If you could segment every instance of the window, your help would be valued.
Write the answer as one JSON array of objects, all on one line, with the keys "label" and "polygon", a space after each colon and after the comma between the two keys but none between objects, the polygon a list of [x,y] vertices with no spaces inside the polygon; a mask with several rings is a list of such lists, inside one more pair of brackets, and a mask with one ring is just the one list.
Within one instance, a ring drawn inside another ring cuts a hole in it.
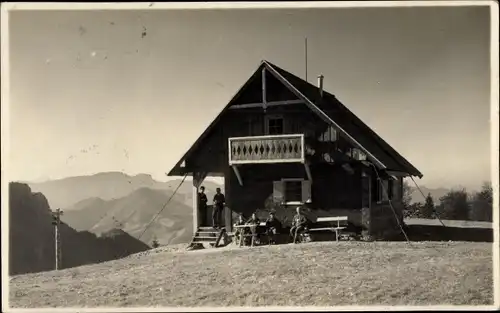
[{"label": "window", "polygon": [[266,119],[266,125],[267,135],[279,135],[284,133],[284,120],[282,116],[267,116]]},{"label": "window", "polygon": [[301,202],[302,200],[302,181],[285,181],[285,202]]},{"label": "window", "polygon": [[274,202],[287,204],[288,205],[302,204],[307,202],[311,202],[311,186],[310,181],[297,178],[299,179],[285,179],[273,182],[273,196]]},{"label": "window", "polygon": [[394,188],[394,180],[390,179],[388,182],[388,188],[387,192],[388,194],[388,198],[392,200],[394,197],[394,192],[393,194]]},{"label": "window", "polygon": [[337,141],[338,134],[336,129],[334,127],[330,126],[329,126],[325,132],[320,135],[319,141],[324,142],[333,142]]},{"label": "window", "polygon": [[367,158],[366,154],[359,149],[357,148],[353,148],[351,153],[351,157],[355,159],[355,160],[362,161],[366,160]]},{"label": "window", "polygon": [[390,182],[391,181],[382,179],[378,184],[379,185],[378,192],[379,190],[378,201],[376,202],[384,202],[389,200],[390,198],[391,200],[391,189]]}]

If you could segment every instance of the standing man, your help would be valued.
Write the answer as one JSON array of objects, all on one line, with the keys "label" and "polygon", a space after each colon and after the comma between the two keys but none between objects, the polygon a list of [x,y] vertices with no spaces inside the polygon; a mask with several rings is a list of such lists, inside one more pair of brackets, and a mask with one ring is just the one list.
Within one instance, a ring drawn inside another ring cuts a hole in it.
[{"label": "standing man", "polygon": [[200,191],[198,194],[198,201],[199,211],[202,218],[201,225],[204,226],[207,221],[207,207],[208,199],[205,193],[205,187],[203,186],[200,187]]},{"label": "standing man", "polygon": [[290,230],[290,234],[293,238],[293,243],[297,243],[297,237],[299,233],[304,231],[307,223],[307,220],[305,216],[301,212],[301,208],[297,206],[296,210],[296,214],[293,218],[292,222],[292,226]]},{"label": "standing man", "polygon": [[214,228],[219,228],[221,227],[220,223],[222,218],[222,213],[225,203],[225,198],[224,194],[221,193],[221,189],[220,188],[216,188],[216,194],[214,195],[213,202],[213,211],[212,215],[213,225]]}]

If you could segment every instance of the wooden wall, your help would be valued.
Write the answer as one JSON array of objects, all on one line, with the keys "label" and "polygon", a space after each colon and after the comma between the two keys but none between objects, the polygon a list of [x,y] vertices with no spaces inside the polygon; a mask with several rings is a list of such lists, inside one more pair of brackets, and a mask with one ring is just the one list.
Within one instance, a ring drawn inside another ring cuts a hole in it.
[{"label": "wooden wall", "polygon": [[[226,181],[226,194],[228,198],[228,205],[233,213],[227,217],[235,219],[238,214],[242,214],[247,218],[254,212],[266,208],[266,202],[273,201],[274,186],[273,181],[278,181],[284,178],[302,178],[308,180],[303,164],[262,164],[260,165],[247,165],[239,167],[243,182],[243,187],[239,184],[235,174],[232,170],[227,172]],[[361,203],[361,174],[358,169],[352,174],[347,173],[340,165],[316,165],[311,168],[313,179],[311,187],[311,209],[308,214],[312,221],[320,216],[345,215],[350,216],[356,224],[361,225],[360,213]],[[287,219],[291,220],[295,212],[295,206],[291,205],[287,210]]]},{"label": "wooden wall", "polygon": [[[228,171],[227,176],[225,176],[226,186],[226,191],[230,199],[228,205],[231,208],[233,221],[235,220],[238,214],[243,214],[246,219],[253,213],[266,207],[266,202],[273,202],[273,181],[281,180],[283,178],[302,178],[307,179],[306,173],[303,164],[270,164],[248,165],[240,166],[239,169],[243,182],[243,186],[240,185],[233,170]],[[260,216],[260,218],[265,218],[268,216]],[[227,222],[225,226],[229,226]]]},{"label": "wooden wall", "polygon": [[[304,133],[307,139],[317,139],[318,135],[327,130],[328,125],[315,114],[304,104],[268,108],[266,112],[260,108],[237,110],[228,110],[220,119],[186,161],[186,166],[189,171],[199,171],[223,174],[225,179],[225,192],[228,208],[223,215],[229,230],[238,213],[244,214],[246,218],[258,209],[264,208],[266,201],[272,201],[273,195],[273,182],[285,178],[307,178],[305,170],[302,164],[275,164],[243,165],[238,167],[243,180],[243,187],[239,184],[235,174],[228,164],[228,137],[235,137],[264,135],[264,125],[265,115],[283,114],[285,118],[285,134]],[[363,191],[361,168],[354,166],[355,173],[349,175],[339,164],[327,164],[322,157],[323,153],[331,150],[330,143],[319,143],[315,141],[315,147],[316,154],[310,158],[313,181],[311,187],[312,209],[309,213],[312,219],[318,216],[341,215],[348,215],[351,222],[360,225],[368,219],[363,217],[361,208],[366,206],[366,202],[376,203],[377,199],[374,195],[370,200],[365,199]],[[376,223],[383,229],[390,218],[384,213],[388,210],[378,210],[376,205],[372,205],[374,209],[368,217],[372,229],[377,229]],[[277,100],[289,100],[293,96],[282,90],[269,96],[268,99]],[[377,191],[376,176],[368,170],[370,175],[372,196]],[[259,84],[255,84],[255,89],[250,93],[261,93]],[[291,207],[287,214],[293,217],[295,207]],[[339,144],[344,143],[347,148],[345,139],[339,137]],[[257,99],[257,96],[246,99]],[[339,161],[334,154],[334,160]]]},{"label": "wooden wall", "polygon": [[224,173],[228,164],[228,138],[232,137],[255,136],[264,135],[264,119],[265,115],[283,114],[285,117],[285,134],[292,134],[303,133],[310,138],[321,132],[326,130],[328,125],[307,108],[305,104],[298,104],[286,106],[268,108],[265,114],[262,108],[256,109],[232,110],[227,111],[220,119],[216,126],[211,129],[201,144],[193,151],[191,155],[186,161],[186,167],[190,169],[198,169],[209,172]]},{"label": "wooden wall", "polygon": [[315,208],[321,209],[342,208],[350,209],[361,208],[361,174],[358,170],[351,174],[346,171],[340,164],[315,164],[311,166],[311,171],[313,176],[312,193]]}]

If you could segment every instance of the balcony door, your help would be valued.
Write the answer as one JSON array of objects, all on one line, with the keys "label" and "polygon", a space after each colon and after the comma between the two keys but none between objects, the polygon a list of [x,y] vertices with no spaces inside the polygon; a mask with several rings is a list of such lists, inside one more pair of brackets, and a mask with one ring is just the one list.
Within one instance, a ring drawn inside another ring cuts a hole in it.
[{"label": "balcony door", "polygon": [[282,115],[266,115],[265,118],[265,134],[268,135],[280,135],[284,134],[285,130],[285,126],[284,119]]}]

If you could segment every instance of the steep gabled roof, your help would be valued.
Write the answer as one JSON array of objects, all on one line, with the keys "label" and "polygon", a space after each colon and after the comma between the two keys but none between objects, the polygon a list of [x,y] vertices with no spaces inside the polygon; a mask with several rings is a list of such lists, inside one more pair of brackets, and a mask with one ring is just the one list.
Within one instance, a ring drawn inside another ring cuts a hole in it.
[{"label": "steep gabled roof", "polygon": [[309,83],[289,72],[269,62],[264,60],[248,80],[225,107],[168,174],[170,176],[179,175],[179,167],[182,162],[201,142],[229,108],[248,86],[259,76],[261,71],[264,67],[294,93],[297,97],[305,102],[308,107],[328,123],[333,125],[339,129],[352,143],[366,153],[369,159],[376,163],[379,166],[388,170],[405,172],[413,176],[423,177],[423,175],[411,164],[349,110],[333,95],[323,90],[323,96],[319,99],[319,91],[318,87]]},{"label": "steep gabled roof", "polygon": [[[423,177],[422,173],[417,169],[386,142],[346,107],[333,95],[327,91],[323,91],[323,97],[322,101],[316,101],[315,105],[333,120],[342,128],[359,142],[364,147],[380,160],[388,169],[396,171],[401,170],[414,176]],[[319,90],[317,86],[309,83],[287,71],[273,64],[270,65],[297,89],[301,91],[306,98],[313,99],[318,97]]]}]

